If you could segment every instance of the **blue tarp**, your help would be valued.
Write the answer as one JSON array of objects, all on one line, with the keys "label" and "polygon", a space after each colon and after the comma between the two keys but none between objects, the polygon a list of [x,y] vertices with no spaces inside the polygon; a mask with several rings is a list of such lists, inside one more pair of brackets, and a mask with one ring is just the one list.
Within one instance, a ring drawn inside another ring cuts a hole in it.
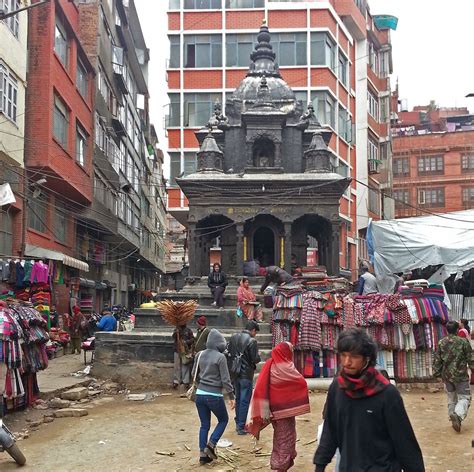
[{"label": "blue tarp", "polygon": [[396,30],[397,28],[398,22],[398,18],[394,16],[390,15],[374,15],[373,18],[375,24],[378,29],[389,29]]}]

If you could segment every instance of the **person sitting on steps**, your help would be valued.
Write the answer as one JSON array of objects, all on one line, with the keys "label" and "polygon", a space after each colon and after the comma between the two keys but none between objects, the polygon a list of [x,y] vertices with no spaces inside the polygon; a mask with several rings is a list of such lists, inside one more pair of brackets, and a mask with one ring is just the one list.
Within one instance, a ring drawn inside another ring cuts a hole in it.
[{"label": "person sitting on steps", "polygon": [[224,305],[224,292],[226,287],[228,283],[227,278],[224,272],[223,272],[219,263],[214,263],[213,268],[208,277],[208,286],[211,290],[211,293],[214,299],[212,306],[217,306],[221,309]]}]

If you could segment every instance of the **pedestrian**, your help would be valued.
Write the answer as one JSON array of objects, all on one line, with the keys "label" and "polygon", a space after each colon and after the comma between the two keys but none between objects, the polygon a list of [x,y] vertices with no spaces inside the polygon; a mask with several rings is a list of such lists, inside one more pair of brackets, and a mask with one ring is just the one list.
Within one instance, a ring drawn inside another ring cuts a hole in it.
[{"label": "pedestrian", "polygon": [[459,324],[459,329],[457,335],[468,340],[472,339],[471,338],[469,325],[468,320],[464,319],[460,319]]},{"label": "pedestrian", "polygon": [[378,289],[376,277],[370,272],[370,268],[368,262],[362,262],[361,269],[362,273],[358,281],[358,295],[367,295],[377,293]]},{"label": "pedestrian", "polygon": [[224,299],[223,295],[225,291],[227,284],[227,279],[226,274],[222,271],[220,263],[214,263],[213,268],[208,277],[208,286],[211,290],[212,295],[214,300],[211,305],[220,307],[221,309],[224,305]]},{"label": "pedestrian", "polygon": [[422,454],[405,409],[400,393],[384,376],[375,369],[377,350],[377,343],[361,328],[352,328],[344,331],[338,336],[337,347],[341,367],[328,392],[326,414],[321,439],[313,460],[316,472],[323,472],[331,461],[338,447],[340,452],[339,472],[368,471],[401,472],[425,472]]},{"label": "pedestrian", "polygon": [[[226,348],[226,342],[223,335],[217,329],[210,329],[206,347],[197,357],[193,370],[193,379],[197,368],[198,383],[196,393],[196,406],[201,423],[199,433],[200,464],[205,464],[217,459],[216,446],[226,428],[229,419],[224,400],[224,392],[228,395],[230,409],[235,409],[234,390],[229,374],[226,357],[223,353]],[[211,412],[219,421],[208,439],[211,423]]]},{"label": "pedestrian", "polygon": [[264,293],[265,290],[270,283],[274,283],[278,285],[281,285],[293,282],[294,279],[289,273],[277,266],[269,266],[265,268],[265,280],[263,284],[260,289],[260,293]]},{"label": "pedestrian", "polygon": [[235,414],[236,430],[239,435],[246,435],[247,433],[244,429],[252,393],[253,379],[257,364],[261,361],[258,351],[258,345],[255,337],[260,329],[258,323],[254,320],[248,320],[245,325],[245,329],[240,333],[234,334],[229,341],[228,350],[231,357],[240,357],[241,362],[240,371],[233,380],[234,384],[235,397],[236,403]]},{"label": "pedestrian", "polygon": [[73,314],[71,324],[71,333],[70,331],[71,338],[71,342],[72,354],[76,353],[77,354],[81,354],[81,344],[84,332],[86,327],[87,321],[84,315],[81,311],[77,305],[73,307]]},{"label": "pedestrian", "polygon": [[101,331],[112,332],[117,330],[117,321],[115,317],[113,316],[111,311],[107,310],[103,310],[101,319],[100,320],[96,325],[98,330]]},{"label": "pedestrian", "polygon": [[242,277],[239,286],[237,290],[237,299],[238,305],[247,319],[252,320],[254,319],[258,322],[262,321],[263,317],[263,314],[261,306],[256,300],[256,296],[250,286],[248,277]]},{"label": "pedestrian", "polygon": [[270,463],[272,471],[285,472],[291,468],[297,455],[296,450],[296,417],[310,412],[310,409],[307,384],[303,376],[297,371],[293,362],[293,345],[288,342],[282,342],[271,351],[271,358],[267,360],[258,377],[250,404],[250,410],[245,429],[258,439],[261,430],[271,423],[273,427],[273,446]]},{"label": "pedestrian", "polygon": [[192,330],[184,324],[183,325],[177,326],[173,332],[172,336],[174,341],[174,367],[173,388],[177,389],[180,384],[184,384],[185,389],[189,388],[191,376],[191,371],[193,359],[194,337]]},{"label": "pedestrian", "polygon": [[440,378],[444,382],[448,400],[448,413],[453,429],[457,432],[461,432],[461,423],[466,418],[471,401],[470,380],[467,367],[474,371],[474,364],[473,351],[470,343],[468,340],[457,335],[459,324],[455,321],[449,321],[446,326],[448,335],[441,339],[439,343],[433,359],[433,376]]},{"label": "pedestrian", "polygon": [[194,352],[197,353],[206,349],[206,345],[208,337],[210,330],[207,326],[207,320],[205,316],[200,316],[197,320],[197,326],[196,339],[195,343]]},{"label": "pedestrian", "polygon": [[59,328],[59,316],[55,305],[52,305],[50,311],[50,318],[51,328]]}]

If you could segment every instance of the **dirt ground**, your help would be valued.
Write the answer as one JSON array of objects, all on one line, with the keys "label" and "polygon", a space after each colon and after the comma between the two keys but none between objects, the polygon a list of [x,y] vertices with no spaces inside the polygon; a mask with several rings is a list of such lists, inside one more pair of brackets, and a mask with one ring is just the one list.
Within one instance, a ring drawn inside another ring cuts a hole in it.
[{"label": "dirt ground", "polygon": [[[62,418],[48,424],[43,424],[26,439],[18,443],[27,458],[27,464],[23,470],[57,472],[77,470],[98,471],[188,471],[192,470],[237,471],[269,470],[272,430],[271,426],[264,430],[259,444],[261,456],[253,454],[254,442],[249,436],[238,436],[235,432],[234,425],[231,421],[223,437],[233,442],[233,447],[220,450],[225,456],[211,465],[200,468],[198,464],[197,439],[199,424],[194,404],[173,394],[173,396],[161,396],[149,402],[126,401],[122,396],[101,398],[88,405],[90,415],[79,418]],[[445,394],[420,391],[403,393],[404,401],[423,452],[427,472],[473,472],[471,441],[474,436],[474,413],[465,421],[461,435],[453,431],[447,418]],[[313,471],[312,458],[316,447],[315,436],[325,398],[325,393],[311,393],[312,413],[297,419],[298,439],[297,447],[298,455],[293,470],[300,472]],[[0,454],[0,470],[7,472],[18,469],[6,454]],[[13,429],[19,428],[26,415],[19,417],[6,417]],[[168,455],[158,455],[157,451]],[[333,470],[329,465],[328,472]]]}]

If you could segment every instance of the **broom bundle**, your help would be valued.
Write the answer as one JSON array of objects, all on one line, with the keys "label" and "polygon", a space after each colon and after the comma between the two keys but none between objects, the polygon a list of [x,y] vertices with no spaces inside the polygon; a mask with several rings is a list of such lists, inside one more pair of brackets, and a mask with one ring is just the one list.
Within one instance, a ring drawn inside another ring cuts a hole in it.
[{"label": "broom bundle", "polygon": [[183,302],[177,302],[167,299],[156,303],[156,306],[160,312],[164,320],[169,324],[175,326],[180,326],[186,324],[193,319],[196,310],[198,306],[197,300],[190,300]]}]

